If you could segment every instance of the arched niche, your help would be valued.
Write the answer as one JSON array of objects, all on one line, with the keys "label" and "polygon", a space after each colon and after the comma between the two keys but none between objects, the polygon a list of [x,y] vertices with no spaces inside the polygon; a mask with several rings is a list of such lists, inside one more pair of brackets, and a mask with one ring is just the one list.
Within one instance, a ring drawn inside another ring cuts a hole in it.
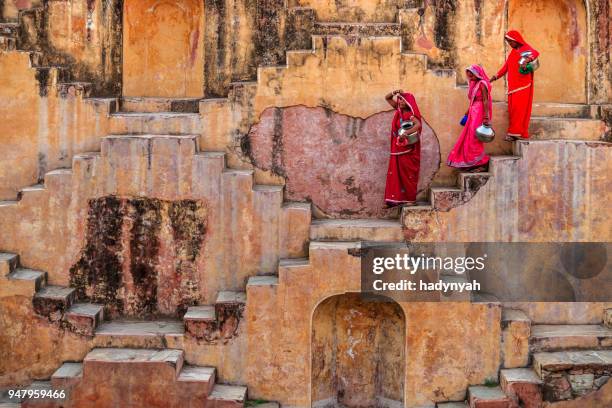
[{"label": "arched niche", "polygon": [[405,336],[406,324],[404,314],[399,304],[387,298],[366,296],[356,293],[348,293],[330,297],[322,301],[316,308],[313,315],[311,343],[311,395],[312,407],[388,407],[403,406],[405,370]]},{"label": "arched niche", "polygon": [[508,7],[508,29],[518,30],[522,34],[526,41],[541,53],[540,59],[541,67],[536,73],[534,101],[539,102],[574,103],[587,103],[587,71],[589,50],[588,37],[587,11],[583,0],[510,0]]},{"label": "arched niche", "polygon": [[203,65],[203,21],[204,13],[202,0],[125,0],[123,18],[124,35],[123,40],[123,96],[165,97],[170,98],[193,97],[202,97],[204,84]]}]

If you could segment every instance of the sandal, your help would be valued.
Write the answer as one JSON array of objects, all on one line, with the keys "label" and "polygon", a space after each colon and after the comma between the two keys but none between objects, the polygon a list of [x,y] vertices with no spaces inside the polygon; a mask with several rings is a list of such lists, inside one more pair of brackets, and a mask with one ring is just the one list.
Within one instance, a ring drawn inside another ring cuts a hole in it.
[{"label": "sandal", "polygon": [[512,142],[518,139],[516,137],[507,135],[504,139],[504,140],[508,142]]}]

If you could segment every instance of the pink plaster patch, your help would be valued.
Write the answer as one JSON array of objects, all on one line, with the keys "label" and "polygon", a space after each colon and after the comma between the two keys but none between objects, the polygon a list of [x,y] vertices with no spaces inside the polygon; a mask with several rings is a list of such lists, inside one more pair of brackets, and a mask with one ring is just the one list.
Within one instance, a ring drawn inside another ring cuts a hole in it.
[{"label": "pink plaster patch", "polygon": [[[389,154],[389,136],[392,111],[378,113],[365,119],[351,117],[322,108],[310,108],[302,106],[283,108],[268,108],[263,112],[259,123],[252,127],[249,134],[250,155],[256,167],[284,176],[286,180],[286,199],[299,201],[310,200],[326,214],[335,218],[382,218],[389,213],[382,208]],[[440,165],[439,143],[432,129],[425,122],[422,136],[421,169],[419,188],[421,194],[426,191]]]}]

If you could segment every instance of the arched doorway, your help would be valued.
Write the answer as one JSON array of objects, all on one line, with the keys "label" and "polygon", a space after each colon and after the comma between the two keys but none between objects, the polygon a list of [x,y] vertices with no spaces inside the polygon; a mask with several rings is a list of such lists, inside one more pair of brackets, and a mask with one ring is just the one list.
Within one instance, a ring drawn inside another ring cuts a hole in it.
[{"label": "arched doorway", "polygon": [[379,297],[365,297],[355,292],[331,297],[320,303],[313,314],[311,358],[312,365],[311,390],[312,407],[349,407],[354,408],[403,406],[405,367],[405,316],[400,306],[390,299]]},{"label": "arched doorway", "polygon": [[510,0],[508,8],[508,28],[519,30],[530,44],[540,52],[541,67],[536,74],[534,101],[538,102],[587,103],[587,66],[589,50],[588,41],[588,32],[586,8],[583,0]]},{"label": "arched doorway", "polygon": [[193,97],[202,97],[204,82],[203,65],[204,61],[203,52],[203,2],[199,0],[126,0],[124,6],[123,25],[124,29],[123,50],[123,96],[166,97],[170,98]]}]

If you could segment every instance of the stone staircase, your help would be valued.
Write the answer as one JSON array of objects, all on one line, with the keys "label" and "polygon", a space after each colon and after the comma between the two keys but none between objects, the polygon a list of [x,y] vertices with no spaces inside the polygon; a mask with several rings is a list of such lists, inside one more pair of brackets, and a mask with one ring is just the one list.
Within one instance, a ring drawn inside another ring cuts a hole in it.
[{"label": "stone staircase", "polygon": [[45,272],[20,267],[18,254],[0,253],[0,294],[5,292],[15,295],[31,296],[35,313],[62,328],[83,336],[93,337],[94,344],[100,347],[117,347],[160,348],[172,344],[181,348],[185,334],[210,344],[221,342],[225,344],[237,335],[238,327],[244,313],[246,298],[245,292],[220,291],[213,306],[190,306],[181,320],[162,318],[146,321],[126,318],[110,321],[104,321],[104,305],[78,302],[75,288],[47,285]]},{"label": "stone staircase", "polygon": [[[591,325],[531,325],[530,319],[521,310],[504,308],[502,322],[503,331],[502,338],[505,368],[501,369],[499,375],[499,386],[492,381],[489,385],[469,387],[466,401],[438,403],[437,407],[448,408],[468,407],[473,408],[497,407],[504,408],[538,408],[555,402],[576,400],[577,406],[606,407],[603,395],[608,394],[612,383],[608,383],[612,373],[612,326],[608,320],[612,310],[608,309],[604,312],[603,324]],[[608,391],[600,391],[605,385]]]},{"label": "stone staircase", "polygon": [[66,362],[46,381],[35,381],[26,389],[45,391],[65,391],[66,398],[53,400],[47,398],[41,399],[27,398],[20,400],[9,400],[7,394],[0,400],[0,404],[12,404],[16,407],[45,407],[49,408],[90,407],[104,407],[119,406],[132,408],[148,406],[183,407],[241,408],[245,406],[247,391],[245,386],[216,384],[216,368],[199,366],[186,365],[184,351],[173,349],[96,348],[89,352],[81,363]]}]

